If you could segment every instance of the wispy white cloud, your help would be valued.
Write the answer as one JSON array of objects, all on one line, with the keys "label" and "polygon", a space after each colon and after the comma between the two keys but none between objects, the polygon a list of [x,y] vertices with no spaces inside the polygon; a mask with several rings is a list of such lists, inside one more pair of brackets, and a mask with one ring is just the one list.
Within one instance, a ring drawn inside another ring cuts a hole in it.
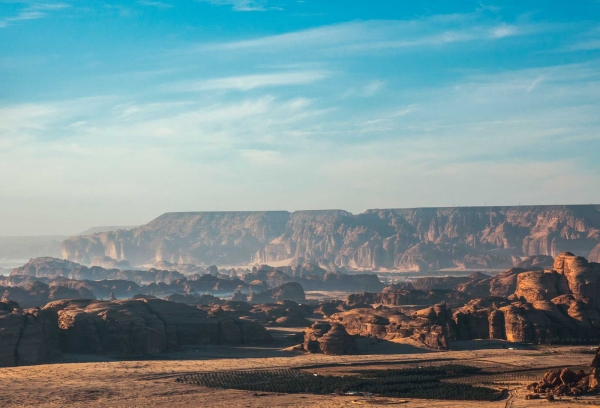
[{"label": "wispy white cloud", "polygon": [[172,8],[173,4],[160,1],[144,0],[138,0],[138,3],[145,6],[160,8]]},{"label": "wispy white cloud", "polygon": [[494,27],[490,30],[490,34],[492,38],[498,39],[513,36],[520,35],[520,30],[517,26],[513,25],[502,24],[496,27]]},{"label": "wispy white cloud", "polygon": [[545,76],[541,75],[534,80],[531,83],[527,88],[527,91],[528,93],[532,91],[538,84],[544,80],[544,77]]},{"label": "wispy white cloud", "polygon": [[[46,197],[44,210],[56,211],[56,227],[77,217],[84,224],[110,202],[123,213],[141,217],[141,223],[164,211],[235,208],[244,196],[243,209],[340,207],[358,211],[370,207],[391,207],[491,203],[552,203],[557,184],[571,197],[582,202],[595,200],[598,193],[588,187],[600,183],[600,174],[583,169],[581,163],[594,155],[585,149],[572,148],[572,139],[598,144],[599,71],[595,63],[471,75],[446,85],[411,91],[393,92],[393,84],[379,87],[382,102],[373,97],[357,108],[330,94],[311,99],[294,96],[239,94],[195,94],[187,99],[165,101],[161,98],[144,102],[131,95],[0,107],[0,197],[6,212],[13,209],[16,215],[33,209],[34,195]],[[73,215],[64,211],[65,202],[86,209]],[[141,212],[135,202],[142,195],[149,203]],[[267,205],[259,191],[274,191]],[[23,222],[4,219],[16,231]],[[181,190],[180,185],[194,185],[195,189]],[[6,197],[19,197],[12,205]],[[378,83],[363,81],[363,87]]]},{"label": "wispy white cloud", "polygon": [[281,9],[278,7],[268,7],[268,3],[267,0],[195,0],[201,2],[206,2],[211,3],[215,5],[225,6],[231,6],[233,10],[238,11],[264,11],[272,9]]},{"label": "wispy white cloud", "polygon": [[222,90],[230,90],[247,91],[259,88],[296,85],[306,85],[326,78],[329,74],[325,71],[295,71],[293,72],[279,72],[264,74],[247,75],[226,77],[195,81],[188,81],[166,86],[167,89],[180,92]]},{"label": "wispy white cloud", "polygon": [[61,3],[39,2],[33,1],[31,2],[21,2],[26,4],[26,6],[20,10],[16,15],[0,19],[0,27],[4,28],[10,24],[15,22],[29,20],[34,20],[46,17],[49,12],[64,9],[70,7],[70,5],[65,3]]},{"label": "wispy white cloud", "polygon": [[563,51],[583,51],[600,50],[600,39],[590,39],[588,40],[584,40],[574,44],[568,46],[561,49]]},{"label": "wispy white cloud", "polygon": [[414,20],[381,20],[359,21],[336,24],[248,40],[211,44],[202,44],[195,49],[200,50],[241,50],[272,53],[285,49],[306,49],[310,50],[323,49],[329,52],[333,49],[366,52],[377,50],[411,48],[431,46],[437,46],[470,41],[492,41],[514,36],[527,35],[549,28],[541,24],[510,24],[484,21],[476,14],[440,15]]}]

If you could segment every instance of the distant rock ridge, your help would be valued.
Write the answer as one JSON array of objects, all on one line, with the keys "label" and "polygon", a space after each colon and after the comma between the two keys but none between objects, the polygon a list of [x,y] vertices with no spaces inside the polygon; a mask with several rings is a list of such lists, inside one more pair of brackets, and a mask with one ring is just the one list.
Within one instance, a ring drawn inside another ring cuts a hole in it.
[{"label": "distant rock ridge", "polygon": [[357,215],[341,210],[306,211],[220,212],[167,213],[140,227],[69,238],[62,245],[63,258],[88,265],[95,256],[107,256],[118,261],[128,260],[132,265],[152,265],[162,261],[178,264],[225,265],[278,262],[296,257],[311,260],[324,259],[337,266],[352,269],[375,269],[380,268],[424,271],[448,268],[507,268],[518,262],[513,256],[524,257],[542,255],[556,256],[567,250],[595,261],[600,261],[600,205],[558,205],[552,206],[483,207],[392,209],[373,209]]}]

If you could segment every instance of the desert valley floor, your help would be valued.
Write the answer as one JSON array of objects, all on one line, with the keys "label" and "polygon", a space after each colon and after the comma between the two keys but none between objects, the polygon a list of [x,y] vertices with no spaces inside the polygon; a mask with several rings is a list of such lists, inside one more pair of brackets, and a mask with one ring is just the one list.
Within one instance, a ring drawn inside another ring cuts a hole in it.
[{"label": "desert valley floor", "polygon": [[[288,357],[253,358],[262,351],[240,347],[210,347],[177,354],[177,360],[147,360],[76,362],[0,369],[0,407],[27,407],[34,406],[57,407],[67,405],[79,407],[187,407],[191,406],[216,407],[332,407],[369,405],[374,406],[397,405],[409,407],[520,407],[557,405],[566,407],[587,406],[600,406],[600,396],[574,397],[559,397],[552,403],[542,400],[525,400],[526,386],[539,379],[547,369],[566,367],[588,369],[592,356],[589,346],[543,346],[528,350],[486,349],[464,351],[426,352],[408,347],[406,354],[346,356],[329,356],[318,354],[296,355],[289,351]],[[348,374],[355,370],[369,368],[401,368],[444,363],[460,363],[484,368],[480,374],[454,380],[506,389],[505,398],[495,402],[404,399],[352,396],[263,393],[236,390],[208,388],[175,382],[176,377],[191,373],[239,370],[294,368],[317,374]],[[64,356],[67,361],[75,356]],[[478,347],[475,341],[471,347]]]}]

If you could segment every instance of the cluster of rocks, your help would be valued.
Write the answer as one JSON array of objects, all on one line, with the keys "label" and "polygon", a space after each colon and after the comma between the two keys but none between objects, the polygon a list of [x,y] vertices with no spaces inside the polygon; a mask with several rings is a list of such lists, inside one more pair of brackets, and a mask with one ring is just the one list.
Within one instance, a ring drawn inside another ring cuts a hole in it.
[{"label": "cluster of rocks", "polygon": [[219,304],[214,304],[210,310],[211,313],[217,313],[222,310],[236,317],[254,321],[271,326],[294,327],[308,327],[311,323],[307,318],[313,315],[314,310],[314,306],[307,304],[301,304],[291,301],[279,301],[275,303],[259,304],[252,304],[245,302],[230,301]]},{"label": "cluster of rocks", "polygon": [[[152,269],[148,271],[108,271],[100,267],[89,268],[72,262],[53,258],[39,258],[31,260],[23,266],[13,270],[9,277],[0,277],[0,299],[15,300],[24,307],[33,307],[42,306],[53,300],[82,298],[89,299],[107,299],[111,296],[118,298],[130,298],[138,294],[164,298],[171,297],[188,304],[204,304],[208,299],[203,300],[202,296],[214,295],[225,296],[235,293],[240,301],[249,299],[256,303],[275,302],[281,300],[290,300],[303,301],[305,297],[303,287],[281,272],[271,270],[266,266],[256,271],[254,276],[248,274],[245,281],[235,277],[217,277],[212,274],[193,274],[186,277],[174,271],[159,271]],[[125,276],[132,280],[116,279],[91,280],[87,279],[74,279],[73,276],[87,276],[91,273],[81,271],[93,271],[96,278],[105,277]],[[153,281],[142,286],[134,282],[135,276],[145,275]],[[284,279],[268,279],[273,274],[281,274]],[[265,280],[253,279],[258,276]]]},{"label": "cluster of rocks", "polygon": [[[235,300],[249,300],[256,303],[262,303],[283,300],[304,300],[304,290],[323,290],[378,291],[384,287],[375,274],[363,274],[347,275],[342,272],[328,272],[317,265],[304,261],[292,267],[278,268],[262,265],[239,275],[234,269],[228,276],[220,272],[215,265],[208,267],[204,273],[196,273],[185,276],[174,270],[159,270],[153,268],[147,271],[105,269],[99,266],[88,267],[66,260],[46,257],[32,259],[24,265],[14,269],[9,277],[0,277],[0,284],[9,287],[19,287],[23,290],[9,288],[5,299],[18,300],[20,304],[30,306],[42,306],[49,301],[67,298],[109,299],[111,293],[117,298],[130,298],[137,294],[141,294],[164,298],[174,294],[187,295],[210,294],[216,296],[228,296],[235,294]],[[34,285],[37,281],[49,286],[46,291],[62,291],[63,294],[42,298],[29,290],[28,285]],[[8,290],[0,285],[0,294]]]},{"label": "cluster of rocks", "polygon": [[[350,334],[375,337],[388,340],[400,338],[412,338],[430,347],[445,349],[451,340],[494,339],[528,343],[597,343],[600,338],[600,305],[597,300],[600,290],[600,265],[569,253],[563,253],[556,258],[551,270],[512,268],[493,277],[478,274],[466,280],[462,278],[429,278],[421,281],[417,280],[412,285],[429,291],[410,289],[405,285],[394,285],[377,294],[369,293],[350,296],[344,304],[333,302],[324,303],[317,311],[335,321],[344,325]],[[424,309],[418,309],[429,301],[434,302],[442,297],[444,302]],[[475,287],[478,294],[484,293],[485,297],[472,298],[467,289]]]},{"label": "cluster of rocks", "polygon": [[[328,270],[322,268],[318,263],[310,262],[306,260],[293,260],[290,266],[274,268],[268,265],[263,265],[253,268],[251,274],[246,274],[243,279],[247,283],[259,281],[265,282],[271,287],[279,286],[288,282],[297,282],[306,290],[343,291],[353,291],[358,292],[363,291],[380,292],[385,286],[374,273],[364,273],[348,274],[343,270],[339,268],[334,268],[331,263]],[[322,261],[323,267],[328,265]]]},{"label": "cluster of rocks", "polygon": [[568,368],[560,370],[551,370],[545,373],[539,382],[530,384],[527,388],[534,393],[527,396],[527,399],[535,399],[545,397],[551,399],[555,396],[574,396],[591,393],[597,393],[600,389],[600,350],[599,348],[591,364],[591,371],[587,375],[582,369],[576,372]]},{"label": "cluster of rocks", "polygon": [[29,276],[37,278],[64,278],[76,280],[90,280],[94,281],[103,280],[125,280],[137,283],[138,285],[163,282],[168,284],[176,280],[186,278],[180,272],[174,271],[160,270],[152,268],[147,271],[137,270],[106,269],[101,266],[92,266],[90,267],[66,260],[49,257],[41,257],[32,259],[21,267],[14,268],[10,275],[13,276]]}]

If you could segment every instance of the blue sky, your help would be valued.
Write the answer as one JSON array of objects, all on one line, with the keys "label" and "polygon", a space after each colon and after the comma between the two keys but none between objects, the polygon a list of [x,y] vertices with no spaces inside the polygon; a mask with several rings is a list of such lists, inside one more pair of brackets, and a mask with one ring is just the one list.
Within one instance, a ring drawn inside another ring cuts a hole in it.
[{"label": "blue sky", "polygon": [[166,211],[257,210],[342,208],[357,213],[369,208],[469,205],[600,203],[600,2],[374,1],[213,0],[197,1],[36,1],[0,0],[0,235],[71,234],[95,225],[142,224]]}]

